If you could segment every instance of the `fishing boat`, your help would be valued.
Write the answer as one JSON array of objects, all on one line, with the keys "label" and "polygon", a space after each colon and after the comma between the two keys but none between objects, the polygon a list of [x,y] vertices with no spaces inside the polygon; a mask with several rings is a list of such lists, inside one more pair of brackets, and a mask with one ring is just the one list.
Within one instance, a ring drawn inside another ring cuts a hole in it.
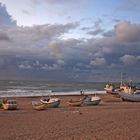
[{"label": "fishing boat", "polygon": [[2,102],[0,100],[0,110],[2,107]]},{"label": "fishing boat", "polygon": [[116,87],[112,84],[107,84],[104,89],[105,89],[108,94],[111,94],[115,96],[115,97],[119,97],[119,94],[117,93],[122,92],[128,94],[135,94],[137,91],[138,90],[132,81],[128,82],[130,83],[124,83],[121,79],[121,82],[119,88],[114,88]]},{"label": "fishing boat", "polygon": [[44,104],[48,107],[51,108],[55,108],[59,106],[60,104],[60,99],[58,98],[43,98],[45,99],[40,99],[40,102]]},{"label": "fishing boat", "polygon": [[122,92],[128,94],[135,94],[135,93],[137,89],[137,88],[131,79],[128,83],[127,81],[127,83],[123,81],[123,73],[121,73],[121,80],[120,85],[119,92]]},{"label": "fishing boat", "polygon": [[85,105],[90,105],[88,106],[93,105],[98,105],[100,103],[101,99],[100,97],[94,96],[92,97],[85,97],[83,101],[84,106]]},{"label": "fishing boat", "polygon": [[112,84],[106,84],[104,88],[104,90],[109,91],[114,91],[115,90],[115,86]]},{"label": "fishing boat", "polygon": [[32,105],[33,109],[38,110],[45,110],[46,108],[46,104],[40,103],[42,102],[32,101]]},{"label": "fishing boat", "polygon": [[16,110],[17,108],[17,101],[15,100],[5,100],[2,102],[2,106],[4,110]]},{"label": "fishing boat", "polygon": [[136,91],[137,90],[135,85],[131,84],[133,83],[131,82],[128,84],[121,83],[120,86],[120,90],[118,91],[129,94],[134,94]]},{"label": "fishing boat", "polygon": [[118,93],[119,89],[114,87],[116,86],[113,84],[106,84],[104,88],[104,90],[105,90],[107,94],[118,95]]},{"label": "fishing boat", "polygon": [[72,100],[68,101],[68,105],[71,106],[81,106],[83,102],[83,100],[79,99],[81,100],[75,101]]},{"label": "fishing boat", "polygon": [[120,92],[118,93],[120,97],[121,97],[123,101],[129,101],[136,102],[140,102],[140,94],[137,93],[133,94],[128,94],[130,93],[127,94],[123,92]]}]

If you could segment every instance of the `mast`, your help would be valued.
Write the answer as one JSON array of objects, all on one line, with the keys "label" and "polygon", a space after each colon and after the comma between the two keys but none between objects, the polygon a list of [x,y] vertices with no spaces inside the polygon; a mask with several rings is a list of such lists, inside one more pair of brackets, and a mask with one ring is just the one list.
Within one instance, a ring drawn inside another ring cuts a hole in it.
[{"label": "mast", "polygon": [[123,86],[123,81],[122,72],[121,74],[121,81],[120,86]]}]

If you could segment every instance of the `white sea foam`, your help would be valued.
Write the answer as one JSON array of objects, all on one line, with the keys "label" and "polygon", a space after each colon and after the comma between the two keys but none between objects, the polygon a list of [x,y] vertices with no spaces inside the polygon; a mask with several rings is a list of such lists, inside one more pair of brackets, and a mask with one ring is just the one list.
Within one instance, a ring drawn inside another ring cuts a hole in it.
[{"label": "white sea foam", "polygon": [[[59,95],[79,95],[81,94],[80,91],[76,91],[62,92],[53,92],[50,90],[29,90],[13,89],[9,89],[11,90],[4,91],[0,91],[0,96],[3,97],[24,97],[39,96],[44,96]],[[90,90],[90,91],[88,90],[83,92],[85,93],[83,94],[103,94],[106,92],[104,91],[98,91],[92,90],[94,91]]]}]

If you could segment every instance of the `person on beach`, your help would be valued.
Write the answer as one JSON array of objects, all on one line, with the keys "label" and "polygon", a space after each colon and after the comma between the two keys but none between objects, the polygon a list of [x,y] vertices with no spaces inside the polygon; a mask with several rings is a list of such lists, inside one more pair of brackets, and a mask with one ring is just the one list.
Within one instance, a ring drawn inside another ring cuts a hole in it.
[{"label": "person on beach", "polygon": [[82,91],[80,91],[81,95],[84,95],[84,91],[80,90]]}]

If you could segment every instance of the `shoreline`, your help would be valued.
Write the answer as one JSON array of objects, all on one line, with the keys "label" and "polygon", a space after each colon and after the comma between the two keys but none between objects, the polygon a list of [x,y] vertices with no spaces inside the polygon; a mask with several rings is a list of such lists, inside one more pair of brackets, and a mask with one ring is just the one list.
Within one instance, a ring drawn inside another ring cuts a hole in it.
[{"label": "shoreline", "polygon": [[77,94],[63,95],[65,94],[61,95],[48,95],[40,96],[42,95],[29,96],[31,95],[27,96],[4,96],[6,97],[2,96],[0,97],[3,98],[33,98],[46,97],[59,97],[63,96],[61,97],[65,96],[63,97],[70,96],[76,96],[74,97],[78,96],[82,96],[86,95],[93,96],[100,95],[98,96],[108,94],[106,93],[94,93],[92,94],[88,94],[80,95],[82,94]]}]

